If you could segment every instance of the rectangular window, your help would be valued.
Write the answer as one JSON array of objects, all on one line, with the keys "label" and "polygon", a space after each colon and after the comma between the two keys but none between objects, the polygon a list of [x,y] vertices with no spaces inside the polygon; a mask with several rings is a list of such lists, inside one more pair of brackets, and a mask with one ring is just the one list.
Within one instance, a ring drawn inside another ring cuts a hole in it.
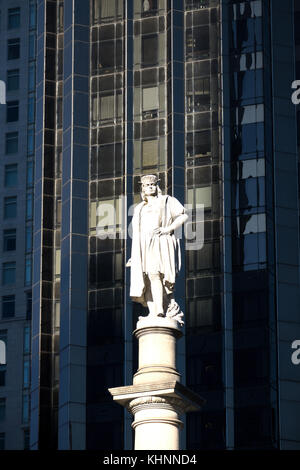
[{"label": "rectangular window", "polygon": [[17,153],[18,151],[18,132],[8,132],[10,133],[6,133],[5,144],[5,152],[6,154],[10,154]]},{"label": "rectangular window", "polygon": [[159,107],[158,88],[159,87],[150,87],[148,88],[143,88],[143,103],[142,107],[144,115],[144,117],[153,117],[150,112],[157,111]]},{"label": "rectangular window", "polygon": [[16,248],[16,229],[8,229],[3,231],[3,251],[14,251]]},{"label": "rectangular window", "polygon": [[8,9],[8,29],[20,28],[20,8],[10,8],[12,9]]},{"label": "rectangular window", "polygon": [[261,17],[262,15],[262,5],[261,0],[254,0],[256,1],[241,2],[233,6],[234,20],[236,20],[248,18],[254,18]]},{"label": "rectangular window", "polygon": [[123,0],[93,0],[93,24],[105,22],[110,22],[122,18],[123,12]]},{"label": "rectangular window", "polygon": [[33,197],[32,193],[28,193],[26,199],[26,218],[28,219],[32,219],[33,213]]},{"label": "rectangular window", "polygon": [[247,124],[259,122],[263,122],[264,120],[264,105],[262,104],[256,104],[258,105],[253,105],[237,107],[236,110],[236,125],[245,124]]},{"label": "rectangular window", "polygon": [[113,118],[114,116],[114,95],[110,95],[108,96],[104,96],[100,97],[100,119],[103,120],[108,120]]},{"label": "rectangular window", "polygon": [[30,363],[29,359],[25,359],[23,365],[23,388],[28,388],[30,383]]},{"label": "rectangular window", "polygon": [[191,204],[195,209],[197,205],[202,204],[204,205],[204,209],[210,209],[212,205],[212,188],[211,186],[208,186],[199,188],[192,189],[188,189],[187,192],[187,198],[188,204]]},{"label": "rectangular window", "polygon": [[32,33],[29,37],[29,59],[34,59],[35,57],[35,35],[33,34]]},{"label": "rectangular window", "polygon": [[6,399],[4,398],[0,398],[0,422],[5,420],[5,415],[6,403]]},{"label": "rectangular window", "polygon": [[34,29],[36,26],[36,8],[35,4],[31,3],[29,9],[29,25],[30,29]]},{"label": "rectangular window", "polygon": [[35,88],[35,64],[30,64],[29,67],[28,81],[28,85],[29,91],[33,91]]},{"label": "rectangular window", "polygon": [[6,117],[6,121],[9,122],[13,122],[18,121],[19,117],[19,101],[8,101],[7,104]]},{"label": "rectangular window", "polygon": [[22,420],[24,424],[29,422],[29,395],[26,393],[24,393],[23,396],[22,414]]},{"label": "rectangular window", "polygon": [[5,219],[10,218],[15,218],[17,214],[17,197],[15,196],[11,197],[8,197],[4,198],[4,217]]},{"label": "rectangular window", "polygon": [[142,166],[145,167],[156,166],[158,162],[158,140],[151,140],[147,141],[143,141],[142,144]]},{"label": "rectangular window", "polygon": [[20,39],[18,38],[14,38],[16,39],[9,39],[7,45],[8,43],[7,56],[8,60],[12,60],[19,59],[20,55]]},{"label": "rectangular window", "polygon": [[238,235],[244,235],[254,233],[265,232],[266,230],[266,216],[263,212],[259,214],[245,215],[238,217],[237,218],[237,229]]},{"label": "rectangular window", "polygon": [[28,292],[26,292],[26,318],[27,320],[31,320],[32,314],[32,292],[30,291]]},{"label": "rectangular window", "polygon": [[25,265],[25,285],[27,286],[31,284],[31,279],[32,263],[31,256],[30,258],[26,258]]},{"label": "rectangular window", "polygon": [[0,433],[0,451],[3,450],[5,450],[5,433]]},{"label": "rectangular window", "polygon": [[258,159],[241,160],[239,163],[238,179],[243,179],[261,177],[265,176],[265,160],[262,158]]},{"label": "rectangular window", "polygon": [[23,353],[26,354],[30,354],[30,327],[28,326],[27,325],[24,329],[24,336]]},{"label": "rectangular window", "polygon": [[27,141],[27,153],[30,155],[32,155],[34,151],[34,129],[30,128],[29,130],[28,128]]},{"label": "rectangular window", "polygon": [[28,161],[27,164],[27,187],[32,187],[33,185],[33,161]]},{"label": "rectangular window", "polygon": [[34,122],[35,114],[35,100],[33,96],[30,96],[28,100],[28,121],[29,123],[33,123]]},{"label": "rectangular window", "polygon": [[142,38],[142,66],[152,66],[157,65],[158,61],[158,35],[148,35],[143,37]]},{"label": "rectangular window", "polygon": [[32,227],[30,226],[26,226],[25,243],[26,254],[32,251]]},{"label": "rectangular window", "polygon": [[263,53],[261,51],[255,52],[245,54],[241,54],[233,57],[233,67],[235,71],[248,71],[257,69],[261,69],[263,66]]},{"label": "rectangular window", "polygon": [[19,69],[14,69],[12,70],[8,70],[7,73],[7,91],[14,91],[19,89]]},{"label": "rectangular window", "polygon": [[2,318],[9,318],[14,317],[15,313],[15,296],[13,295],[9,295],[5,296],[2,296]]},{"label": "rectangular window", "polygon": [[12,187],[17,185],[18,181],[18,177],[17,164],[12,164],[8,165],[5,165],[4,178],[4,186],[7,187]]},{"label": "rectangular window", "polygon": [[14,284],[16,279],[16,262],[4,262],[2,268],[2,283],[3,285]]}]

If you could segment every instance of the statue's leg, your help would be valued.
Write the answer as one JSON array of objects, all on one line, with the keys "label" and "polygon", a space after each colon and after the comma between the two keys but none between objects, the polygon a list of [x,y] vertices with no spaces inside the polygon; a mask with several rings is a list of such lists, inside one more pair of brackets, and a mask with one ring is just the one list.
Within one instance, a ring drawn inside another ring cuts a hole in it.
[{"label": "statue's leg", "polygon": [[[164,293],[163,289],[163,285],[161,277],[159,273],[154,273],[156,274],[149,274],[149,277],[151,286],[151,290],[152,298],[154,306],[154,311],[156,316],[164,316],[163,301]],[[149,310],[150,312],[150,307]]]},{"label": "statue's leg", "polygon": [[144,294],[145,298],[149,311],[149,315],[155,315],[155,307],[152,295],[151,288],[151,284],[148,276],[145,276],[145,292]]}]

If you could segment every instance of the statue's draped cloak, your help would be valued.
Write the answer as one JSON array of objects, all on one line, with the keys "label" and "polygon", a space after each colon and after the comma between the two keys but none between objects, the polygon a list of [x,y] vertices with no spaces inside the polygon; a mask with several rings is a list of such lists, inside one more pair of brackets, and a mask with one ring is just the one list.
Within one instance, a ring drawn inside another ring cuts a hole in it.
[{"label": "statue's draped cloak", "polygon": [[[163,282],[166,288],[167,292],[172,292],[175,282],[176,273],[180,270],[181,262],[180,244],[174,233],[161,235],[155,235],[148,239],[146,247],[145,244],[145,238],[141,236],[142,227],[141,226],[141,211],[146,204],[144,201],[136,206],[132,221],[132,231],[131,272],[130,295],[133,301],[141,303],[146,306],[144,295],[145,289],[145,274],[149,274],[147,267],[147,259],[149,260],[148,265],[153,273],[153,268],[162,275]],[[160,227],[169,227],[177,217],[185,213],[185,209],[175,197],[158,195]]]}]

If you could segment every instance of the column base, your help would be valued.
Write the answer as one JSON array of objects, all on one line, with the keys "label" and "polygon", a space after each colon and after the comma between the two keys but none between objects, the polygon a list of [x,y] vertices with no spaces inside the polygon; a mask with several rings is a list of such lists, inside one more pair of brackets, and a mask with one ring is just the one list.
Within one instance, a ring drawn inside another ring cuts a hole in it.
[{"label": "column base", "polygon": [[135,450],[179,450],[179,432],[183,425],[180,419],[181,414],[191,411],[199,411],[202,407],[205,401],[198,395],[183,385],[176,381],[172,381],[164,383],[140,384],[109,389],[114,400],[129,410],[134,416],[134,421],[132,425],[135,430]]}]

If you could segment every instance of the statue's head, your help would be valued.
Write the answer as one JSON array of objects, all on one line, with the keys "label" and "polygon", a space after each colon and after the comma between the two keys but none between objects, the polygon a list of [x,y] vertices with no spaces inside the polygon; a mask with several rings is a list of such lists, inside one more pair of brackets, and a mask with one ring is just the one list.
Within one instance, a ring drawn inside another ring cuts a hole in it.
[{"label": "statue's head", "polygon": [[156,175],[145,175],[141,177],[141,182],[140,180],[141,186],[141,196],[144,201],[147,201],[147,196],[152,195],[158,195],[162,194],[162,192],[158,185],[159,180]]}]

